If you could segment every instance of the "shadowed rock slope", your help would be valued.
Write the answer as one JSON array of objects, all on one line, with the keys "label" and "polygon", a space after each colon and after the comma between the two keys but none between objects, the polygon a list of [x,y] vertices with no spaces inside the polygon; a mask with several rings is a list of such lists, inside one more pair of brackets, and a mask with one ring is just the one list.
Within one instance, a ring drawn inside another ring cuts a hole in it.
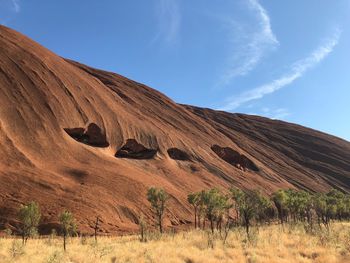
[{"label": "shadowed rock slope", "polygon": [[116,74],[92,68],[60,57],[19,33],[0,25],[0,224],[2,228],[16,225],[16,215],[19,204],[33,200],[40,203],[43,215],[41,230],[45,232],[56,226],[58,214],[66,208],[74,213],[81,231],[90,233],[97,214],[101,219],[101,232],[112,233],[135,230],[140,213],[151,219],[151,215],[145,195],[149,186],[162,186],[170,193],[169,209],[166,213],[166,224],[176,226],[189,223],[192,212],[185,199],[189,192],[211,187],[226,188],[233,185],[243,188],[259,188],[268,193],[276,189],[294,187],[316,191],[324,191],[333,186],[348,191],[350,187],[350,143],[335,137],[296,125],[255,116],[228,113],[177,104],[167,97],[155,90]]}]

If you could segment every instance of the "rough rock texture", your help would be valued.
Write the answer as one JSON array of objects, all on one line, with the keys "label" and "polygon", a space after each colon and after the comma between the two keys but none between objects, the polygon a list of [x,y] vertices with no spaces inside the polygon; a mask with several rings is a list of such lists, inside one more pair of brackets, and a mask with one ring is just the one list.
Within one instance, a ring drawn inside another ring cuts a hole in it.
[{"label": "rough rock texture", "polygon": [[[178,226],[192,220],[192,210],[186,200],[187,193],[215,186],[224,189],[232,185],[244,188],[259,188],[268,193],[277,189],[294,187],[316,191],[325,191],[331,187],[337,187],[346,191],[350,190],[350,143],[336,137],[293,124],[260,117],[222,112],[178,104],[155,90],[116,74],[92,68],[60,57],[19,33],[1,26],[0,35],[0,227],[14,226],[19,204],[33,200],[39,202],[43,215],[41,229],[46,231],[57,225],[58,214],[66,208],[74,213],[80,230],[84,232],[92,232],[93,223],[97,215],[101,217],[101,231],[108,233],[137,230],[137,218],[142,213],[151,220],[151,213],[146,197],[147,187],[158,186],[165,188],[170,194],[169,208],[166,212],[166,225]],[[232,149],[252,161],[259,169],[240,170],[218,156],[211,148],[214,144]],[[157,154],[151,159],[115,158],[115,152],[124,146],[128,139],[133,139],[148,149],[157,149]],[[74,140],[71,136],[82,136],[88,134],[94,143],[100,143],[101,134],[106,137],[107,147],[96,147]],[[169,148],[176,148],[184,151],[192,158],[191,162],[173,160],[168,153]],[[71,137],[64,128],[85,127],[94,122],[99,128],[94,127],[83,133],[81,129],[70,130]]]}]

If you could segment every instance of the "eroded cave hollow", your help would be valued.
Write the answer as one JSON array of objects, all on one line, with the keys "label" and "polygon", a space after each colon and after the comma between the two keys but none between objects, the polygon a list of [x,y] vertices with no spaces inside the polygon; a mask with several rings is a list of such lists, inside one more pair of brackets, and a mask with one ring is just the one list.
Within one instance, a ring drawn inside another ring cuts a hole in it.
[{"label": "eroded cave hollow", "polygon": [[94,123],[90,123],[86,129],[84,128],[66,128],[64,129],[67,134],[77,141],[91,146],[98,147],[108,147],[109,145],[105,134],[102,130],[98,125]]},{"label": "eroded cave hollow", "polygon": [[157,151],[156,149],[149,149],[147,148],[143,145],[139,143],[134,139],[128,139],[124,145],[116,152],[115,157],[121,158],[140,159],[152,159],[156,155]]},{"label": "eroded cave hollow", "polygon": [[256,164],[244,155],[242,154],[229,147],[221,147],[218,145],[213,145],[211,148],[218,156],[219,157],[228,163],[232,165],[241,170],[245,171],[248,169],[254,171],[259,171],[259,168],[255,165]]},{"label": "eroded cave hollow", "polygon": [[175,160],[186,161],[191,161],[191,158],[189,154],[184,151],[174,147],[175,148],[169,148],[167,151],[169,157]]}]

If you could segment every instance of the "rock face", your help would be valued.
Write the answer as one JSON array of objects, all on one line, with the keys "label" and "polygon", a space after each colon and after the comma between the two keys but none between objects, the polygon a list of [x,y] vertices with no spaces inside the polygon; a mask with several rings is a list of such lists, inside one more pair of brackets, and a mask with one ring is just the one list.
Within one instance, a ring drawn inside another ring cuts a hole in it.
[{"label": "rock face", "polygon": [[254,164],[254,162],[249,159],[244,155],[243,155],[229,147],[223,147],[223,148],[217,145],[213,145],[211,148],[221,159],[241,170],[246,171],[247,169],[258,172],[259,171],[258,167]]},{"label": "rock face", "polygon": [[[171,197],[166,215],[165,225],[179,225],[193,220],[192,210],[186,199],[188,193],[211,187],[226,189],[232,185],[246,189],[258,188],[268,194],[279,188],[299,188],[314,191],[325,191],[332,187],[350,191],[350,143],[339,138],[297,125],[255,116],[234,114],[178,104],[156,90],[116,74],[92,68],[60,57],[19,33],[0,25],[0,228],[15,226],[19,204],[33,200],[40,204],[43,216],[40,230],[50,232],[50,228],[58,224],[58,215],[64,208],[75,214],[79,228],[83,232],[92,232],[93,222],[98,214],[101,219],[101,231],[108,233],[137,230],[137,218],[142,212],[150,221],[153,217],[145,194],[150,186],[164,187]],[[238,164],[246,170],[236,169]],[[186,161],[189,155],[192,161]],[[212,150],[214,144],[219,146]]]},{"label": "rock face", "polygon": [[115,156],[119,158],[143,159],[150,159],[154,158],[157,152],[157,150],[153,149],[149,149],[144,146],[136,141],[135,139],[128,139],[126,143],[116,152]]},{"label": "rock face", "polygon": [[93,146],[98,147],[107,147],[110,145],[107,141],[106,136],[98,125],[94,123],[92,123],[88,125],[87,129],[81,128],[65,128],[64,130],[74,139],[82,143]]}]

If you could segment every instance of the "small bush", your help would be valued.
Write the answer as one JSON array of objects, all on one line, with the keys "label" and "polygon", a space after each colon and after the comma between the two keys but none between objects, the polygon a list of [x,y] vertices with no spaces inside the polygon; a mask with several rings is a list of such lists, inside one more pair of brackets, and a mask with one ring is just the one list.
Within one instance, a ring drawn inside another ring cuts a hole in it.
[{"label": "small bush", "polygon": [[60,222],[62,231],[63,233],[63,245],[65,252],[66,250],[66,240],[68,236],[75,235],[77,231],[76,230],[76,225],[75,220],[72,213],[68,211],[65,211],[61,213],[59,217]]},{"label": "small bush", "polygon": [[16,240],[13,240],[12,245],[11,243],[10,251],[9,251],[12,258],[16,258],[24,254],[24,247],[23,243],[18,240],[14,239]]},{"label": "small bush", "polygon": [[344,245],[346,250],[350,252],[350,231],[349,232],[348,230],[344,236]]},{"label": "small bush", "polygon": [[29,202],[31,203],[25,205],[21,205],[18,214],[18,218],[21,223],[20,231],[22,236],[23,244],[25,244],[29,237],[33,237],[37,235],[38,233],[38,228],[37,230],[40,221],[41,215],[40,209],[38,204],[35,202]]},{"label": "small bush", "polygon": [[86,235],[81,235],[80,240],[81,245],[87,245],[88,241]]},{"label": "small bush", "polygon": [[47,245],[52,246],[54,243],[55,238],[57,237],[57,233],[55,229],[53,229],[52,228],[51,233],[48,237],[47,241],[46,242]]},{"label": "small bush", "polygon": [[207,233],[207,244],[208,248],[214,249],[216,241],[216,237],[215,233],[214,233],[210,231],[206,231]]},{"label": "small bush", "polygon": [[48,259],[46,262],[49,263],[58,263],[62,262],[62,253],[58,251],[55,251]]},{"label": "small bush", "polygon": [[93,242],[91,245],[93,253],[95,258],[100,260],[101,259],[109,254],[113,251],[113,247],[111,246],[104,246],[97,244],[99,243]]},{"label": "small bush", "polygon": [[12,234],[12,230],[10,228],[6,228],[4,231],[7,236],[11,236]]},{"label": "small bush", "polygon": [[139,224],[140,240],[142,242],[147,242],[149,237],[147,236],[149,236],[148,232],[148,230],[149,232],[147,223],[144,218],[142,214],[139,219]]}]

